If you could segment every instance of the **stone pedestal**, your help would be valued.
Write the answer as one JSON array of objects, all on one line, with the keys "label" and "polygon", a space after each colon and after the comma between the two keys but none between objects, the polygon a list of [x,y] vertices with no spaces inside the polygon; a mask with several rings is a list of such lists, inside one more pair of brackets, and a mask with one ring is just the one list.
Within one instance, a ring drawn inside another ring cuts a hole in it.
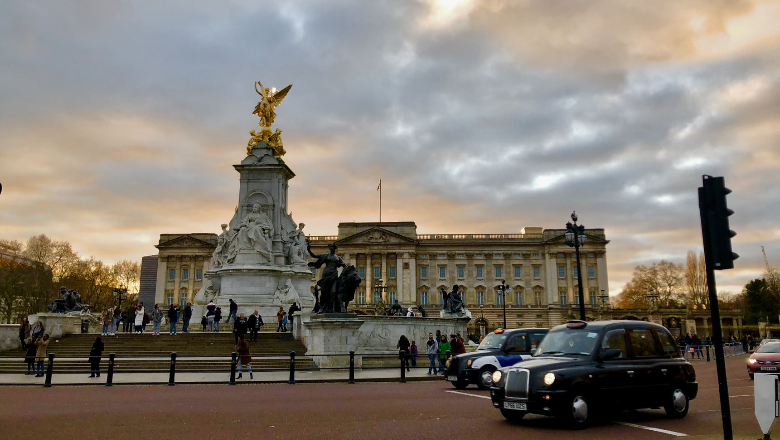
[{"label": "stone pedestal", "polygon": [[468,318],[468,320],[471,320],[472,315],[470,311],[464,308],[462,313],[460,314],[450,313],[443,309],[440,312],[440,318],[447,319],[455,319]]},{"label": "stone pedestal", "polygon": [[41,321],[44,328],[44,333],[49,335],[52,338],[59,338],[67,334],[76,334],[81,332],[81,323],[82,319],[90,319],[86,317],[76,314],[72,315],[53,313],[40,313],[28,317],[31,327],[34,327],[36,322]]},{"label": "stone pedestal", "polygon": [[[333,314],[331,315],[316,315],[306,322],[301,322],[309,334],[306,339],[307,353],[320,368],[349,368],[349,351],[358,351],[359,331],[364,322],[355,315],[347,314]],[[362,368],[362,356],[355,355],[355,368]]]}]

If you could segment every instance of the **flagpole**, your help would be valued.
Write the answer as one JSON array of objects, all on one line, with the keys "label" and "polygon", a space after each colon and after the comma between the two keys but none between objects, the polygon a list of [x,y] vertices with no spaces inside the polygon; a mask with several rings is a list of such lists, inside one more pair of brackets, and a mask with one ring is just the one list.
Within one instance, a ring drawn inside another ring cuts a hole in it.
[{"label": "flagpole", "polygon": [[379,187],[380,196],[379,199],[379,221],[381,224],[382,214],[381,216],[382,210],[382,195],[381,180],[380,178]]}]

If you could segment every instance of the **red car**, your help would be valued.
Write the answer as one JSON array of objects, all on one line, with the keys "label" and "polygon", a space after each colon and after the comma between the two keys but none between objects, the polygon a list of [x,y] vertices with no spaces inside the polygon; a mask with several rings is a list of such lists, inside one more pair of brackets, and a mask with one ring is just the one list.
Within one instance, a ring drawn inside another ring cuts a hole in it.
[{"label": "red car", "polygon": [[753,379],[755,373],[780,373],[780,342],[769,342],[759,347],[748,359],[747,368],[750,379]]}]

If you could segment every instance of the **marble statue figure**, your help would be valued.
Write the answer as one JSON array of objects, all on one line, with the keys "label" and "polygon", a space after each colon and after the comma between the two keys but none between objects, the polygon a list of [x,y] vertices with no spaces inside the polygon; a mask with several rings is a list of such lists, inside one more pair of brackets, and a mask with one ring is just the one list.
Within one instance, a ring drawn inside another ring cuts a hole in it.
[{"label": "marble statue figure", "polygon": [[252,249],[259,253],[266,263],[272,261],[271,252],[271,241],[273,234],[273,226],[270,220],[265,213],[261,211],[261,205],[258,203],[254,203],[252,212],[246,215],[242,220],[237,232],[231,241],[228,253],[228,262],[232,263],[239,250]]}]

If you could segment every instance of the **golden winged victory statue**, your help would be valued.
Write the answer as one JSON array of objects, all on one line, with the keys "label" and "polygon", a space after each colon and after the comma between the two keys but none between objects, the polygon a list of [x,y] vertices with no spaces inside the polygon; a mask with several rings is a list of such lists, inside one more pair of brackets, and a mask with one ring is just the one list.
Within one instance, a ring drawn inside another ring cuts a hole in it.
[{"label": "golden winged victory statue", "polygon": [[252,154],[252,149],[262,141],[274,148],[274,154],[277,158],[283,156],[285,153],[281,136],[281,130],[277,129],[273,133],[271,127],[276,117],[275,108],[279,106],[290,90],[293,85],[289,85],[281,90],[277,91],[276,88],[264,88],[262,82],[258,81],[255,84],[255,90],[262,97],[252,112],[260,118],[259,125],[261,128],[259,132],[253,130],[249,131],[252,136],[249,141],[247,147],[247,155]]}]

